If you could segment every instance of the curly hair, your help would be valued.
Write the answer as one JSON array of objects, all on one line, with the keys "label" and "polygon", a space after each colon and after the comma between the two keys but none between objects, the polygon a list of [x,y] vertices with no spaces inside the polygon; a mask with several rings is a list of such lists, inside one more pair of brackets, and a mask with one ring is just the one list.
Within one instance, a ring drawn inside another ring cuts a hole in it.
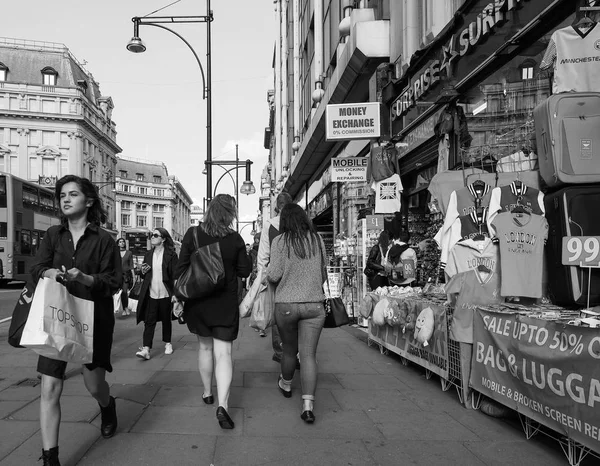
[{"label": "curly hair", "polygon": [[[62,189],[65,184],[73,182],[77,184],[82,193],[87,199],[92,201],[92,205],[88,208],[87,215],[87,221],[92,224],[99,226],[107,221],[107,214],[103,206],[96,187],[92,183],[89,179],[73,175],[65,175],[57,181],[55,188],[55,197],[60,206],[60,197]],[[61,209],[61,221],[64,225],[67,221]]]}]

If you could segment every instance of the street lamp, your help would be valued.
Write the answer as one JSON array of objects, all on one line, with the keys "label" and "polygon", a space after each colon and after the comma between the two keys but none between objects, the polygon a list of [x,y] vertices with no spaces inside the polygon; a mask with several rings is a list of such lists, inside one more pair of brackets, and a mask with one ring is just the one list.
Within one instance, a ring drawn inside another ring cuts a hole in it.
[{"label": "street lamp", "polygon": [[[142,53],[146,51],[147,47],[141,39],[139,35],[139,27],[142,25],[157,27],[169,31],[183,41],[193,53],[201,72],[203,85],[203,99],[207,99],[207,149],[206,160],[208,168],[207,171],[207,198],[209,201],[212,197],[212,174],[210,164],[212,160],[212,103],[211,80],[211,23],[213,20],[213,13],[210,7],[210,0],[206,0],[207,8],[207,15],[203,16],[165,16],[143,17],[133,17],[132,20],[134,24],[134,35],[125,48],[133,53]],[[206,77],[198,55],[188,41],[175,31],[163,25],[165,23],[171,24],[192,23],[207,23],[207,29]]]}]

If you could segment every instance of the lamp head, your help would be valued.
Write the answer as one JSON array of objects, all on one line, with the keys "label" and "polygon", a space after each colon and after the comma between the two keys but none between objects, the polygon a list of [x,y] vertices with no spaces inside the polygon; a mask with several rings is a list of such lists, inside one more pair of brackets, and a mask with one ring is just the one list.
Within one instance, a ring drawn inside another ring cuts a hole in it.
[{"label": "lamp head", "polygon": [[146,51],[146,47],[143,41],[138,37],[134,36],[129,42],[126,47],[130,52],[137,53],[142,53]]},{"label": "lamp head", "polygon": [[244,181],[242,186],[239,191],[243,194],[249,195],[253,194],[257,191],[256,190],[251,180],[247,180],[245,181]]}]

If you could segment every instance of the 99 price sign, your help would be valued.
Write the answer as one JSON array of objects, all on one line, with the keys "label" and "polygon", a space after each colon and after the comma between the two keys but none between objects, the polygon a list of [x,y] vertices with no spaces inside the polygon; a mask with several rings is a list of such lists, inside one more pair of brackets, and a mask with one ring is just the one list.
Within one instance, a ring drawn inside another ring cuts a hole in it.
[{"label": "99 price sign", "polygon": [[590,236],[574,236],[572,237],[564,237],[562,244],[562,265],[588,267],[600,267],[600,237]]}]

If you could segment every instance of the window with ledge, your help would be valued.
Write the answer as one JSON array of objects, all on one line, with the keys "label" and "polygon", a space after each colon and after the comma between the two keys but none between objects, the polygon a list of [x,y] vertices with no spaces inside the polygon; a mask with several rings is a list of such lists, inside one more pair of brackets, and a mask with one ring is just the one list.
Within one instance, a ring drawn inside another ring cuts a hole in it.
[{"label": "window with ledge", "polygon": [[139,203],[138,202],[137,207],[139,210],[146,211],[147,209],[147,204],[143,203]]},{"label": "window with ledge", "polygon": [[145,187],[140,187],[138,186],[137,188],[138,194],[146,195],[147,193],[147,188]]},{"label": "window with ledge", "polygon": [[153,205],[153,212],[165,212],[165,205],[160,205],[157,204]]},{"label": "window with ledge", "polygon": [[128,172],[124,170],[120,170],[119,173],[120,177],[123,178],[127,178]]},{"label": "window with ledge", "polygon": [[532,67],[523,67],[522,70],[522,80],[530,80],[534,78],[534,68]]},{"label": "window with ledge", "polygon": [[131,186],[126,184],[123,184],[122,187],[122,191],[125,192],[131,192]]},{"label": "window with ledge", "polygon": [[0,82],[3,82],[7,80],[8,68],[4,64],[0,62]]},{"label": "window with ledge", "polygon": [[162,177],[160,176],[155,176],[157,175],[153,176],[153,182],[156,183],[162,183]]},{"label": "window with ledge", "polygon": [[46,68],[42,69],[43,85],[50,86],[56,86],[58,73],[51,67],[44,67]]},{"label": "window with ledge", "polygon": [[131,209],[132,205],[131,201],[121,201],[121,205],[122,209],[127,209],[127,210]]},{"label": "window with ledge", "polygon": [[164,228],[164,218],[162,217],[154,217],[153,220],[153,227],[154,229],[159,228]]},{"label": "window with ledge", "polygon": [[122,214],[121,217],[121,222],[122,226],[131,226],[131,215],[127,214]]},{"label": "window with ledge", "polygon": [[146,227],[147,225],[147,217],[145,216],[137,216],[137,227]]},{"label": "window with ledge", "polygon": [[164,189],[154,189],[154,196],[160,197],[164,197]]},{"label": "window with ledge", "polygon": [[144,174],[141,173],[137,173],[136,176],[137,181],[144,181]]}]

